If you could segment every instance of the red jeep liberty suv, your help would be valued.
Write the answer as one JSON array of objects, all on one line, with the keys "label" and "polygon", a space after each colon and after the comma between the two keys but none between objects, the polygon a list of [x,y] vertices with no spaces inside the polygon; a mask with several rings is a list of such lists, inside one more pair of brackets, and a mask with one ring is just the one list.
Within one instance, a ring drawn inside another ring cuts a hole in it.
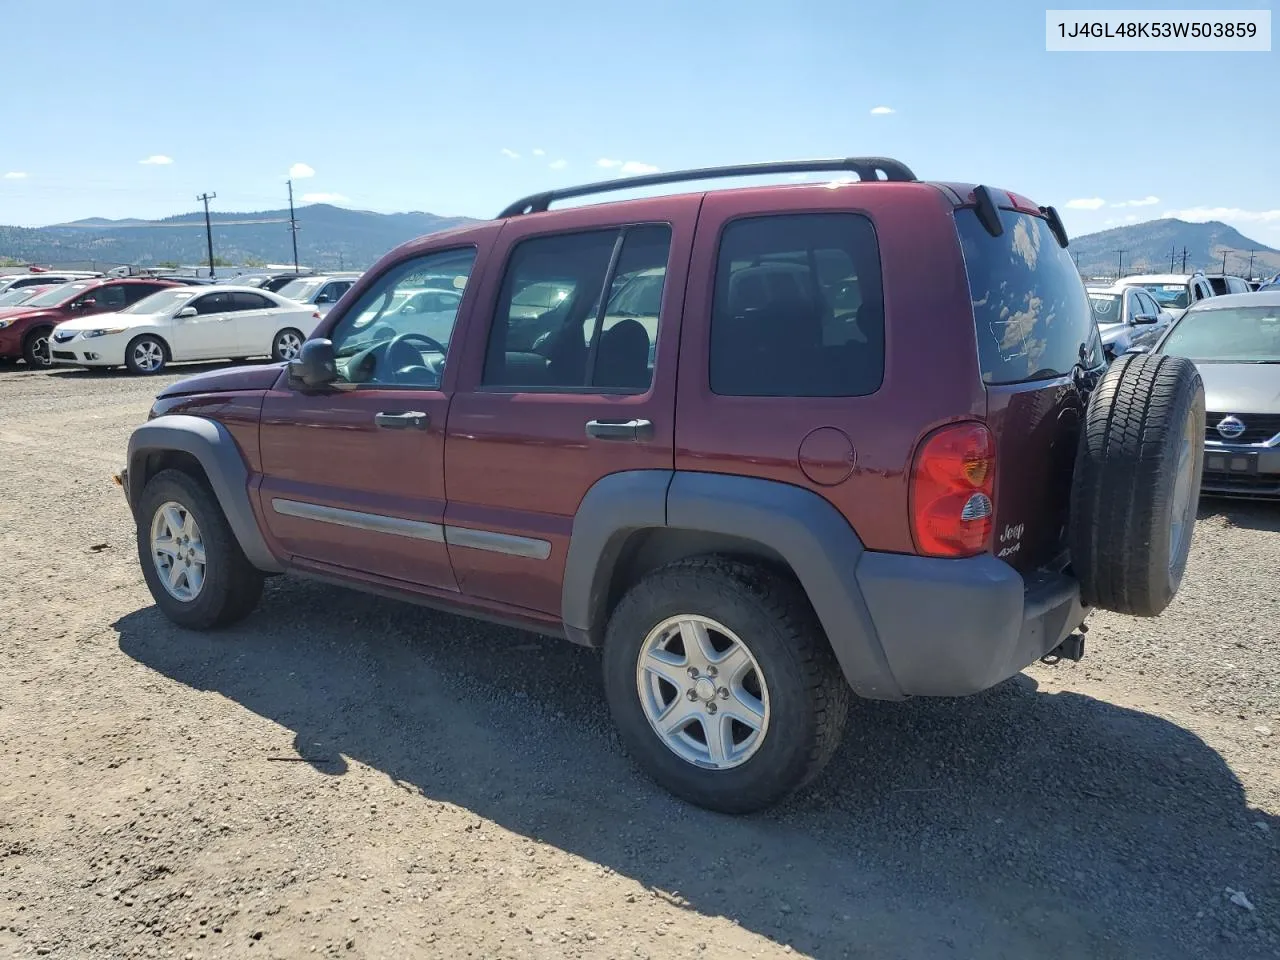
[{"label": "red jeep liberty suv", "polygon": [[[389,252],[342,298],[291,363],[208,372],[168,387],[131,438],[121,482],[136,520],[140,565],[159,608],[178,625],[208,629],[246,617],[259,600],[264,576],[287,572],[508,623],[602,648],[604,689],[625,745],[648,774],[683,799],[724,812],[759,810],[814,779],[841,737],[850,694],[879,699],[968,695],[1003,681],[1037,659],[1080,658],[1090,609],[1158,616],[1178,589],[1187,560],[1200,484],[1205,393],[1193,364],[1173,357],[1125,355],[1109,367],[1056,210],[994,187],[920,182],[897,160],[853,158],[725,167],[631,178],[538,194],[515,203],[495,220],[423,237]],[[549,210],[557,200],[660,184],[815,171],[845,174],[833,182],[718,189]]]}]

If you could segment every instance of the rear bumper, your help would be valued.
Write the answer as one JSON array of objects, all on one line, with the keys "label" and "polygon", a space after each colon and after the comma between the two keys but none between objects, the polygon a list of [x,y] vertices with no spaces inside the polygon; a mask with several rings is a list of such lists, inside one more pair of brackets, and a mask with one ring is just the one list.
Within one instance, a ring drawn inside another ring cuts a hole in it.
[{"label": "rear bumper", "polygon": [[1004,562],[988,555],[964,560],[948,560],[869,552],[863,555],[857,567],[857,580],[890,670],[904,696],[966,696],[1003,682],[1054,649],[1084,622],[1089,610],[1081,604],[1078,581],[1066,574],[1045,574],[1026,579]]}]

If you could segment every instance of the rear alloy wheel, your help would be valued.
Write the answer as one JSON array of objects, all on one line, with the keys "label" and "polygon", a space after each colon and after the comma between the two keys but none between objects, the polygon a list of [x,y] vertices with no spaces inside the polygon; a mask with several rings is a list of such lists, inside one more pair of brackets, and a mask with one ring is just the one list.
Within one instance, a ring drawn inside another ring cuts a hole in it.
[{"label": "rear alloy wheel", "polygon": [[158,338],[148,335],[143,335],[130,342],[126,349],[125,356],[126,365],[131,372],[138,375],[152,375],[161,372],[167,364],[167,352],[165,346]]},{"label": "rear alloy wheel", "polygon": [[28,333],[23,342],[23,357],[28,366],[34,368],[47,368],[51,366],[50,339],[53,327],[37,327]]},{"label": "rear alloy wheel", "polygon": [[676,562],[652,572],[628,591],[609,618],[603,660],[606,697],[624,745],[646,773],[673,794],[702,807],[726,813],[745,813],[768,807],[814,780],[833,754],[843,731],[850,693],[815,615],[798,584],[762,568],[716,556]]},{"label": "rear alloy wheel", "polygon": [[1202,379],[1194,364],[1185,358],[1151,354],[1123,354],[1112,364],[1094,392],[1084,419],[1073,485],[1069,535],[1073,569],[1079,579],[1085,604],[1133,616],[1158,616],[1169,605],[1180,586],[1189,554],[1202,480],[1204,449],[1205,397]]},{"label": "rear alloy wheel", "polygon": [[301,332],[295,329],[289,328],[279,332],[274,339],[272,349],[272,358],[276,361],[290,361],[298,356],[305,338]]}]

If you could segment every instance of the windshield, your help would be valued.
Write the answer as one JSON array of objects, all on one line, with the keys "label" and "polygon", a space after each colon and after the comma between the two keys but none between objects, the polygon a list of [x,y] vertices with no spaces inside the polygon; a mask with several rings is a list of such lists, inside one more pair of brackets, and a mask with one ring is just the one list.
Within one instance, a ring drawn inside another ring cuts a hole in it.
[{"label": "windshield", "polygon": [[162,290],[150,295],[117,312],[124,314],[142,314],[167,313],[178,308],[180,304],[194,296],[196,291],[188,289]]},{"label": "windshield", "polygon": [[1122,296],[1115,294],[1098,294],[1090,293],[1089,298],[1092,311],[1096,321],[1099,325],[1113,324],[1122,322]]},{"label": "windshield", "polygon": [[1157,302],[1162,308],[1183,309],[1187,308],[1189,304],[1189,287],[1184,284],[1158,284],[1154,283],[1138,285],[1153,295]]},{"label": "windshield", "polygon": [[84,283],[66,283],[53,288],[25,302],[23,306],[38,308],[58,306],[80,293],[90,288],[92,284]]},{"label": "windshield", "polygon": [[276,291],[280,296],[297,301],[303,302],[320,287],[324,281],[319,279],[300,279],[291,281]]},{"label": "windshield", "polygon": [[1237,362],[1280,363],[1280,305],[1271,306],[1204,309],[1188,312],[1173,329],[1160,349],[1162,353],[1186,357],[1198,362]]},{"label": "windshield", "polygon": [[5,307],[14,306],[25,302],[39,294],[43,288],[39,287],[25,287],[11,290],[0,295],[0,307]]}]

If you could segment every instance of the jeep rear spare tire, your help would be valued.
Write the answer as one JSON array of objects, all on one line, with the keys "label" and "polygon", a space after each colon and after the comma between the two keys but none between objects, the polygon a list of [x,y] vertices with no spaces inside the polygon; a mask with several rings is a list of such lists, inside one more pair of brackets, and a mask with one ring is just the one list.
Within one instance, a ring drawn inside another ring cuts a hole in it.
[{"label": "jeep rear spare tire", "polygon": [[1112,364],[1092,394],[1083,423],[1073,483],[1069,537],[1072,560],[1085,604],[1135,616],[1157,616],[1169,605],[1180,586],[1188,557],[1202,480],[1205,397],[1202,379],[1193,362],[1184,358],[1152,354],[1126,354]]}]

